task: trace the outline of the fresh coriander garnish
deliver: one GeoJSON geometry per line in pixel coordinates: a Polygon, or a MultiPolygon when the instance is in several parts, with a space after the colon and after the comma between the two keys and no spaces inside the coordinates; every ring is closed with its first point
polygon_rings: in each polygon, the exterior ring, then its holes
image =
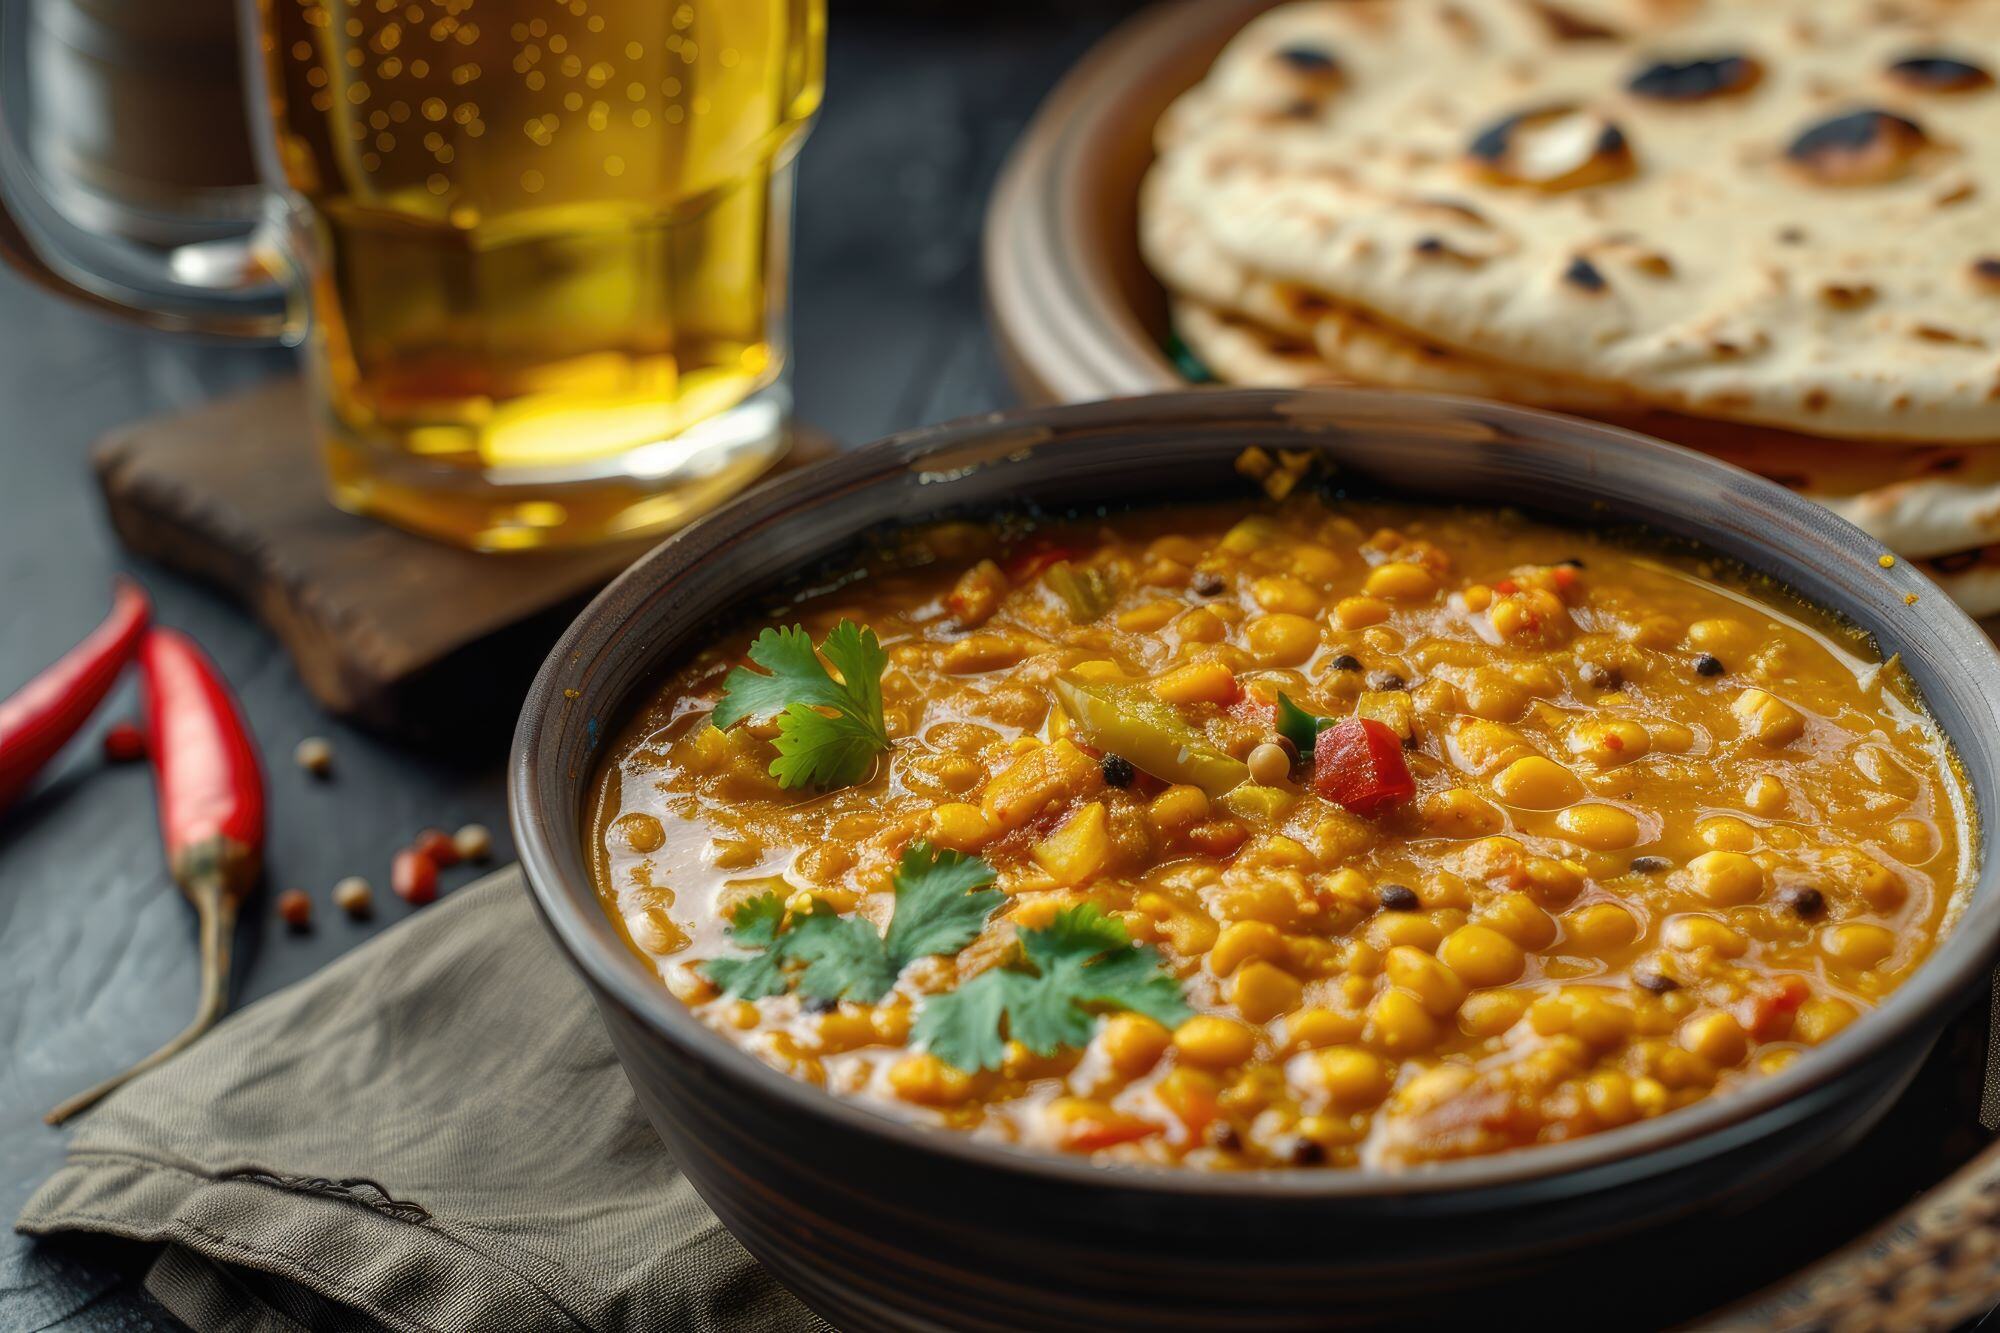
{"type": "Polygon", "coordinates": [[[881,678],[888,659],[873,631],[842,619],[818,648],[841,674],[837,681],[820,661],[803,626],[764,629],[747,654],[764,673],[738,666],[728,674],[712,718],[714,725],[725,729],[744,719],[777,716],[779,733],[775,742],[778,754],[768,769],[783,788],[847,786],[867,778],[876,754],[889,747],[881,694],[881,678]]]}
{"type": "Polygon", "coordinates": [[[793,913],[788,927],[783,899],[773,892],[742,902],[730,917],[731,942],[758,951],[749,956],[714,959],[702,965],[706,976],[732,997],[754,999],[780,994],[793,987],[813,998],[874,1003],[887,994],[907,964],[926,955],[955,953],[971,943],[1005,895],[988,887],[996,874],[984,860],[917,842],[905,850],[894,875],[895,909],[886,937],[861,917],[842,917],[817,899],[806,913],[793,913]]]}
{"type": "Polygon", "coordinates": [[[935,1056],[969,1073],[1001,1067],[1007,1038],[1020,1041],[1038,1056],[1088,1044],[1094,1017],[1086,1005],[1135,1010],[1172,1027],[1190,1015],[1179,982],[1163,971],[1156,951],[1132,943],[1123,924],[1087,902],[1059,912],[1047,928],[1020,931],[1022,958],[1031,970],[993,968],[951,992],[927,999],[917,1018],[913,1035],[935,1056]]]}
{"type": "Polygon", "coordinates": [[[701,965],[703,973],[726,994],[747,1000],[784,993],[788,985],[782,966],[787,952],[779,937],[786,910],[782,898],[773,891],[740,903],[731,914],[728,933],[733,943],[756,952],[747,956],[712,959],[701,965]]]}
{"type": "Polygon", "coordinates": [[[1313,755],[1320,733],[1336,725],[1339,719],[1309,713],[1291,700],[1288,695],[1279,692],[1276,712],[1276,727],[1280,736],[1291,742],[1297,754],[1308,759],[1313,755]]]}

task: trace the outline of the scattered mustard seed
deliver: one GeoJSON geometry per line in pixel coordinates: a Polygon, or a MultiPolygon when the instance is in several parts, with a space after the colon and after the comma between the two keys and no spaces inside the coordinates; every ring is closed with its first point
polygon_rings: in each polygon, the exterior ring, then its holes
{"type": "Polygon", "coordinates": [[[331,772],[334,760],[333,747],[329,741],[320,737],[309,737],[300,741],[294,750],[294,760],[301,769],[316,777],[324,777],[331,772]]]}
{"type": "Polygon", "coordinates": [[[373,907],[372,889],[367,880],[357,876],[351,876],[342,879],[335,884],[332,891],[332,900],[338,908],[352,918],[361,919],[371,915],[373,907]]]}

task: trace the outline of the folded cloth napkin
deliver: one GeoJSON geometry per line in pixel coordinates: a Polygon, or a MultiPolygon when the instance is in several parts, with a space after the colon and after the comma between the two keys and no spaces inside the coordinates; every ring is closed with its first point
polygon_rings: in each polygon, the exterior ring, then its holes
{"type": "Polygon", "coordinates": [[[641,1113],[583,986],[557,952],[514,869],[495,874],[377,937],[315,976],[234,1015],[189,1052],[130,1085],[81,1120],[65,1164],[30,1201],[16,1225],[25,1233],[92,1232],[163,1245],[146,1284],[168,1309],[201,1333],[297,1333],[301,1330],[723,1330],[752,1333],[828,1328],[757,1266],[695,1194],[641,1113]]]}

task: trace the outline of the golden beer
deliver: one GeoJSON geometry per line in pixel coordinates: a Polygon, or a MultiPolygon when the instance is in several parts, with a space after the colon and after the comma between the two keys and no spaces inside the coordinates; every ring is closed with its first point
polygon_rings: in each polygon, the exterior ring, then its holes
{"type": "Polygon", "coordinates": [[[311,360],[336,502],[469,546],[510,549],[598,540],[670,527],[731,493],[782,453],[789,402],[785,376],[790,163],[822,94],[824,0],[255,0],[278,174],[293,197],[291,249],[310,297],[311,360]]]}

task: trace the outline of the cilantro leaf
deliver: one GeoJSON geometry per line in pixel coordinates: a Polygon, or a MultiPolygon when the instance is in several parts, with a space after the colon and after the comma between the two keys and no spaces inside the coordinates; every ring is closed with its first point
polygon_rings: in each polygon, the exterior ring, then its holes
{"type": "Polygon", "coordinates": [[[919,1013],[912,1032],[916,1040],[937,1057],[968,1072],[1000,1068],[1005,1058],[1005,1041],[1001,1035],[1001,1024],[1025,982],[1032,985],[1033,979],[1012,971],[992,968],[950,992],[928,999],[919,1013]]]}
{"type": "Polygon", "coordinates": [[[823,714],[803,704],[793,703],[779,717],[779,733],[774,743],[779,754],[768,770],[786,790],[810,785],[824,788],[849,785],[867,776],[874,756],[887,742],[863,720],[845,713],[823,714]]]}
{"type": "Polygon", "coordinates": [[[1178,982],[1160,970],[1160,959],[1152,948],[1133,945],[1122,923],[1087,902],[1059,912],[1047,928],[1020,932],[1023,961],[1034,970],[993,969],[951,992],[928,999],[917,1018],[912,1035],[937,1057],[970,1072],[999,1067],[1005,1049],[999,1023],[1005,1020],[1007,1035],[1041,1056],[1088,1043],[1095,1021],[1089,1006],[1134,1010],[1171,1026],[1190,1016],[1178,982]]]}
{"type": "Polygon", "coordinates": [[[767,893],[739,904],[730,916],[729,934],[735,943],[761,951],[748,956],[712,959],[702,964],[702,972],[727,995],[743,999],[757,999],[784,993],[788,984],[781,966],[784,952],[775,946],[786,909],[777,893],[767,893]]]}
{"type": "Polygon", "coordinates": [[[765,628],[747,651],[749,659],[766,671],[758,672],[739,666],[729,672],[712,718],[715,726],[725,729],[745,719],[766,717],[783,711],[791,702],[830,707],[837,706],[841,691],[815,655],[809,634],[800,625],[789,628],[765,628]]]}
{"type": "Polygon", "coordinates": [[[777,717],[777,756],[768,769],[784,788],[846,786],[866,778],[874,755],[889,747],[881,693],[881,677],[888,659],[873,631],[843,619],[818,649],[841,673],[838,681],[825,669],[803,626],[764,629],[747,653],[760,672],[739,666],[729,671],[711,720],[720,729],[748,719],[777,717]]]}
{"type": "Polygon", "coordinates": [[[898,972],[917,957],[955,953],[969,945],[978,935],[986,920],[1005,898],[1000,891],[988,888],[996,873],[983,859],[917,842],[905,849],[895,874],[896,908],[884,944],[898,972]]]}
{"type": "Polygon", "coordinates": [[[1276,713],[1276,729],[1281,736],[1292,743],[1298,755],[1308,758],[1314,753],[1318,735],[1337,724],[1338,719],[1309,713],[1291,700],[1288,695],[1279,692],[1276,713]]]}
{"type": "MultiPolygon", "coordinates": [[[[821,646],[821,651],[841,675],[844,689],[852,700],[856,711],[863,717],[873,719],[878,732],[882,732],[883,705],[880,680],[888,665],[888,655],[881,647],[874,632],[847,620],[839,621],[821,646]]],[[[886,732],[882,738],[886,746],[886,732]]]]}
{"type": "Polygon", "coordinates": [[[758,952],[752,956],[715,959],[701,965],[706,976],[732,997],[755,999],[783,993],[793,985],[809,997],[875,1003],[888,993],[905,967],[919,957],[957,952],[973,941],[1005,895],[988,887],[996,873],[981,859],[917,842],[904,851],[892,881],[896,894],[894,914],[885,938],[863,917],[843,917],[818,900],[784,926],[785,907],[775,892],[744,902],[732,914],[729,931],[732,942],[758,952]]]}
{"type": "Polygon", "coordinates": [[[785,955],[806,965],[796,981],[800,993],[826,1000],[851,999],[871,1004],[892,989],[900,968],[893,965],[872,923],[862,917],[843,917],[816,900],[810,914],[795,918],[786,937],[785,955]]]}

